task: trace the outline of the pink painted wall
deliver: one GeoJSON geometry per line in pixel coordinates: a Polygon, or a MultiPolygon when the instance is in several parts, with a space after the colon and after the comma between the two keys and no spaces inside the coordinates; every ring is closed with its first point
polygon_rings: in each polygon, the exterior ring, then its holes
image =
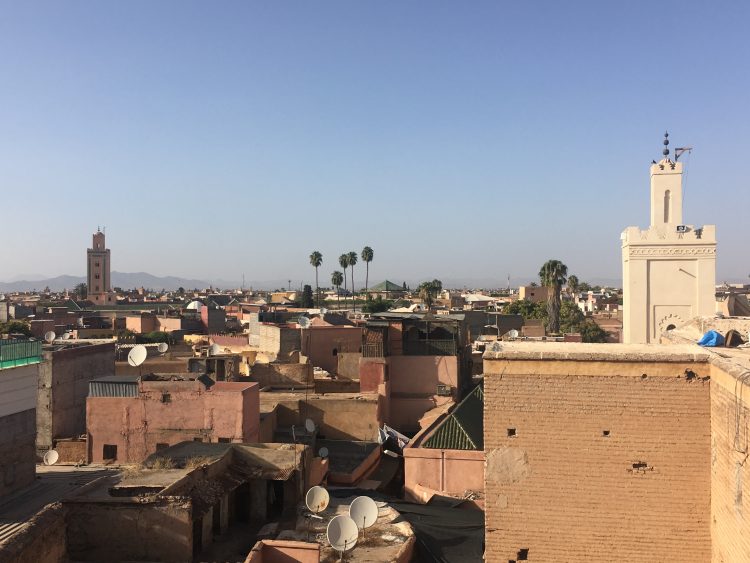
{"type": "Polygon", "coordinates": [[[426,502],[430,498],[424,498],[424,492],[421,488],[431,489],[439,493],[454,496],[462,496],[466,490],[484,492],[484,468],[485,456],[483,451],[446,450],[423,448],[406,448],[404,452],[405,490],[410,497],[421,502],[426,502]]]}
{"type": "Polygon", "coordinates": [[[341,327],[335,326],[315,326],[302,331],[302,353],[310,358],[311,363],[332,373],[338,373],[338,353],[345,352],[360,352],[362,340],[362,329],[358,327],[346,326],[341,327]],[[335,349],[337,354],[332,354],[335,349]]]}
{"type": "Polygon", "coordinates": [[[200,382],[147,382],[140,383],[140,394],[138,398],[88,397],[86,406],[89,462],[103,462],[103,444],[117,445],[117,463],[139,463],[155,451],[158,443],[172,445],[181,441],[200,438],[204,441],[218,442],[220,437],[235,442],[257,442],[259,435],[259,389],[257,383],[218,382],[207,391],[200,382]]]}
{"type": "Polygon", "coordinates": [[[387,358],[389,369],[389,377],[392,386],[391,390],[393,394],[403,393],[408,394],[421,394],[432,395],[436,393],[437,383],[450,384],[455,390],[458,380],[458,356],[391,356],[387,358]]]}
{"type": "Polygon", "coordinates": [[[244,563],[290,563],[294,562],[303,563],[320,563],[320,548],[319,544],[296,541],[284,540],[263,540],[256,543],[246,559],[244,563]]]}

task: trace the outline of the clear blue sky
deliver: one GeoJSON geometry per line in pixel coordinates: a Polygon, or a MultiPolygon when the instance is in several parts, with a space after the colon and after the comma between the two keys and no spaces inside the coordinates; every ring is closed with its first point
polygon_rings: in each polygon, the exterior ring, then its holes
{"type": "Polygon", "coordinates": [[[27,273],[85,273],[85,250],[97,225],[106,225],[114,270],[211,279],[313,279],[307,256],[315,248],[323,253],[322,279],[328,280],[340,253],[370,245],[376,250],[370,279],[494,278],[533,276],[547,258],[561,258],[579,278],[621,277],[619,235],[624,226],[648,224],[648,165],[660,155],[662,132],[668,128],[675,146],[691,144],[685,199],[685,222],[717,225],[719,242],[718,279],[747,279],[748,154],[750,150],[750,43],[748,2],[436,2],[432,1],[92,2],[0,2],[0,215],[5,237],[0,254],[0,280],[27,273]]]}

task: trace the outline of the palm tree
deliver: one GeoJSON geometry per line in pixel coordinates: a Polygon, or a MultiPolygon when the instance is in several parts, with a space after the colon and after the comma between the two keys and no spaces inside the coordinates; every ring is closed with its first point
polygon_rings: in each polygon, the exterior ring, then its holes
{"type": "Polygon", "coordinates": [[[580,287],[580,283],[578,278],[575,274],[568,276],[567,285],[569,290],[571,294],[575,295],[578,291],[580,287]]]}
{"type": "Polygon", "coordinates": [[[331,282],[333,286],[337,288],[337,302],[340,306],[340,288],[341,284],[345,281],[344,275],[339,271],[334,271],[331,276],[331,282]]]}
{"type": "Polygon", "coordinates": [[[358,259],[357,253],[351,250],[347,255],[347,260],[348,264],[351,268],[352,293],[352,297],[353,309],[356,313],[356,305],[354,287],[354,278],[353,269],[355,264],[357,263],[358,259]]]}
{"type": "Polygon", "coordinates": [[[366,285],[365,289],[369,297],[369,263],[373,260],[374,252],[372,248],[368,246],[365,246],[362,251],[361,256],[362,260],[366,263],[366,285]]]}
{"type": "Polygon", "coordinates": [[[541,268],[539,274],[541,283],[548,288],[550,292],[547,303],[548,317],[548,329],[550,333],[558,333],[561,302],[561,291],[562,287],[566,282],[567,270],[567,266],[558,260],[548,260],[541,268]]]}
{"type": "Polygon", "coordinates": [[[322,254],[318,251],[313,251],[309,257],[310,263],[315,269],[316,281],[317,306],[320,307],[320,296],[318,280],[318,267],[322,265],[323,258],[322,254]]]}
{"type": "MultiPolygon", "coordinates": [[[[344,287],[346,292],[347,285],[346,271],[349,265],[349,259],[348,254],[345,253],[339,256],[339,263],[343,270],[344,280],[344,287]]],[[[346,300],[345,303],[346,306],[346,300]]]]}

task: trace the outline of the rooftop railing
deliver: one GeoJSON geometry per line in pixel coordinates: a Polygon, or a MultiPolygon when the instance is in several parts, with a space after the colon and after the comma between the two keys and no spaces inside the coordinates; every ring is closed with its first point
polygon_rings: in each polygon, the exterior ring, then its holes
{"type": "Polygon", "coordinates": [[[455,340],[449,339],[444,340],[405,340],[403,351],[404,355],[436,355],[449,356],[456,355],[456,344],[455,340]]]}
{"type": "Polygon", "coordinates": [[[42,342],[34,340],[0,340],[0,369],[10,368],[37,363],[41,362],[42,348],[42,342]]]}

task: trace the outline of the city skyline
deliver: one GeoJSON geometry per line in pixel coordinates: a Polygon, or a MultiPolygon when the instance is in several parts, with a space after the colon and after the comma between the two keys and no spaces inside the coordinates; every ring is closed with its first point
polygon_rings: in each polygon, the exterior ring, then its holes
{"type": "Polygon", "coordinates": [[[533,276],[545,260],[558,258],[582,278],[620,278],[620,234],[625,227],[648,223],[648,164],[659,157],[661,136],[667,128],[675,146],[694,146],[686,156],[685,223],[718,225],[717,280],[746,281],[743,210],[750,201],[746,180],[736,165],[746,153],[748,117],[740,93],[749,85],[742,68],[744,3],[726,11],[688,2],[663,17],[650,17],[649,4],[621,7],[542,5],[528,6],[417,4],[395,8],[337,3],[320,6],[225,4],[220,11],[195,3],[107,7],[83,3],[8,6],[0,26],[0,43],[7,54],[0,66],[12,87],[0,92],[0,120],[7,133],[0,142],[0,182],[3,186],[6,229],[18,233],[32,224],[36,235],[6,249],[0,279],[9,280],[30,272],[53,276],[86,272],[80,252],[96,225],[107,225],[114,271],[203,279],[313,279],[307,257],[313,249],[323,252],[322,279],[338,268],[337,255],[369,245],[376,250],[370,279],[456,277],[479,279],[533,276]],[[45,204],[28,207],[32,195],[45,204]]]}

